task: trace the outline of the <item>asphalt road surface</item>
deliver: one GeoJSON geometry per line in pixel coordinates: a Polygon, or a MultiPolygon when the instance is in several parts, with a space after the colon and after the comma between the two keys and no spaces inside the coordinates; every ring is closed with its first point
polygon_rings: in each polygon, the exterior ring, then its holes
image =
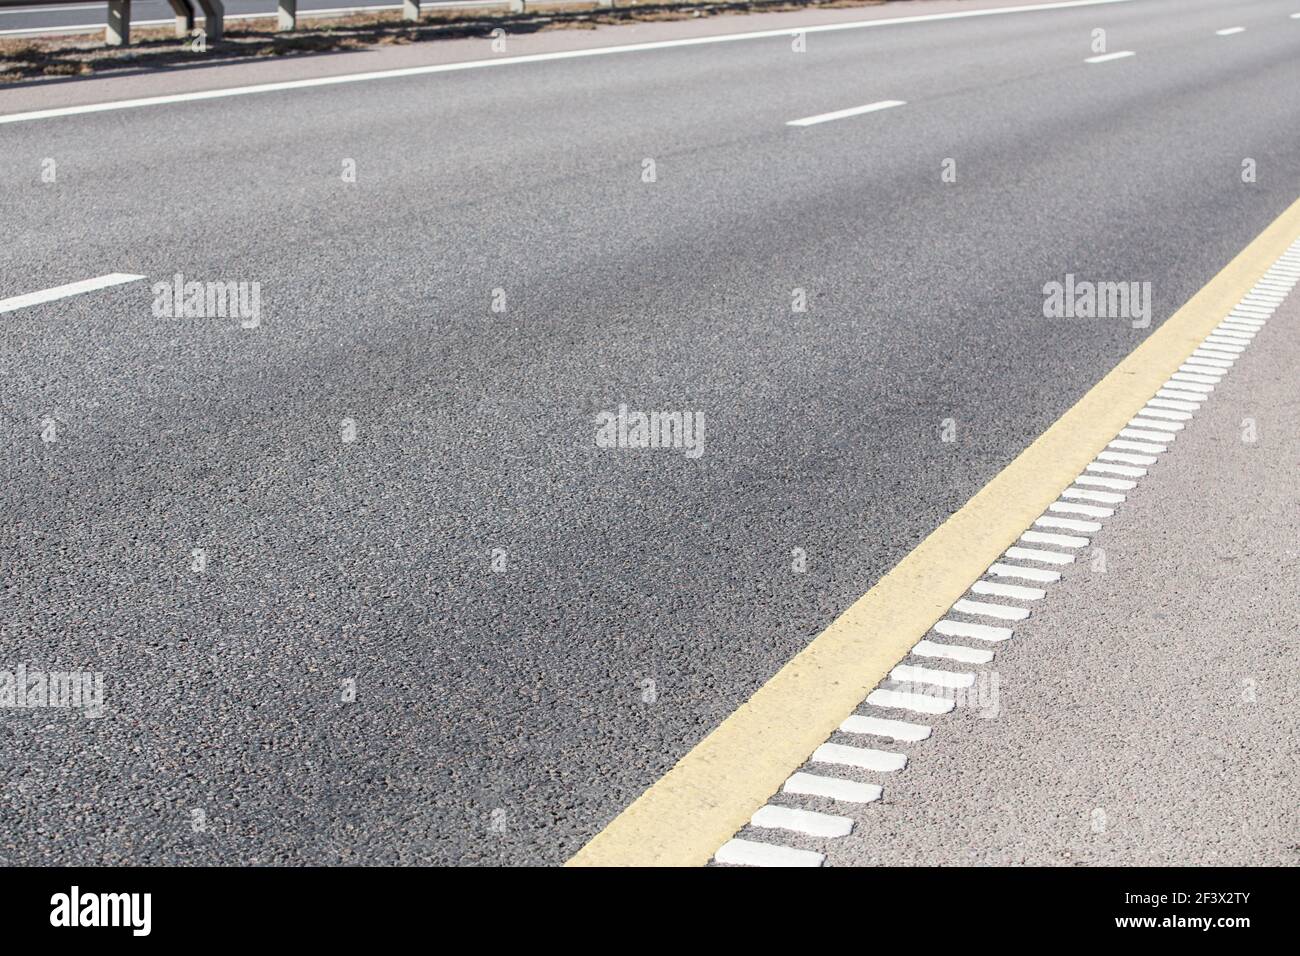
{"type": "Polygon", "coordinates": [[[377,863],[562,863],[1148,335],[1127,321],[1043,319],[1043,284],[1071,275],[1151,283],[1154,329],[1300,195],[1300,27],[1287,0],[1138,2],[810,34],[803,54],[782,37],[396,78],[38,120],[0,127],[0,299],[120,271],[147,279],[0,315],[0,568],[2,645],[13,664],[103,671],[106,716],[31,711],[0,714],[0,799],[0,858],[10,862],[377,863]],[[188,280],[260,283],[260,326],[228,318],[158,319],[150,286],[180,273],[188,280]],[[620,407],[704,415],[703,450],[599,448],[597,415],[620,407]],[[801,127],[790,121],[891,99],[904,105],[801,127]],[[1097,27],[1126,58],[1086,64],[1097,27]],[[949,418],[962,440],[939,440],[949,418]]]}
{"type": "MultiPolygon", "coordinates": [[[[905,773],[867,775],[884,789],[879,803],[851,806],[817,797],[776,796],[774,803],[856,818],[853,834],[834,841],[779,833],[775,842],[826,853],[830,865],[1169,866],[1294,866],[1300,856],[1300,792],[1295,777],[1300,729],[1300,648],[1293,637],[1300,604],[1300,491],[1295,472],[1300,442],[1294,423],[1300,400],[1293,383],[1300,364],[1300,297],[1293,293],[1180,436],[1175,447],[1129,494],[1123,508],[1042,602],[1002,601],[1034,609],[972,686],[926,740],[900,746],[911,758],[905,773]]],[[[804,772],[837,775],[837,768],[810,762],[804,772]]],[[[772,842],[771,834],[749,826],[742,837],[772,842]]],[[[862,746],[864,738],[837,732],[834,742],[862,746]]]]}

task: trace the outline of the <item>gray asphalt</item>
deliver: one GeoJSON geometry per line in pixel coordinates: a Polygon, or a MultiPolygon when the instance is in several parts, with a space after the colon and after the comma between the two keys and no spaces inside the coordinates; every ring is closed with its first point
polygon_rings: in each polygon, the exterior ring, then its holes
{"type": "Polygon", "coordinates": [[[1067,274],[1152,282],[1157,325],[1295,199],[1300,178],[1300,33],[1285,2],[1145,2],[810,36],[802,56],[779,38],[320,88],[5,126],[1,154],[0,298],[116,271],[262,283],[263,328],[248,332],[229,320],[155,320],[145,281],[0,317],[2,644],[15,663],[104,670],[108,717],[0,712],[9,760],[0,770],[0,856],[14,862],[561,863],[1077,399],[1147,334],[1122,322],[1042,320],[1042,285],[1067,274]],[[618,406],[705,412],[706,453],[596,449],[595,415],[618,406]],[[908,101],[895,110],[797,130],[787,120],[888,98],[908,101]],[[1138,57],[1094,67],[1083,63],[1096,26],[1138,57]],[[808,290],[809,312],[790,314],[793,288],[808,290]],[[943,419],[955,418],[962,441],[938,441],[943,419]],[[1258,161],[1258,183],[1241,183],[1242,157],[1258,161]],[[807,573],[791,573],[791,548],[807,550],[807,573]],[[508,551],[507,573],[490,572],[492,548],[508,551]],[[958,183],[939,181],[945,157],[957,159],[958,183]],[[210,555],[203,575],[188,570],[194,547],[210,555]],[[58,183],[40,182],[44,158],[57,159],[58,183]],[[340,681],[355,678],[357,702],[341,702],[340,681]],[[342,418],[356,420],[357,441],[340,442],[342,418]],[[58,420],[58,442],[39,438],[47,417],[58,420]],[[641,182],[644,158],[655,158],[658,182],[641,182]],[[490,311],[494,288],[506,290],[507,312],[490,311]],[[357,182],[340,181],[343,160],[356,160],[357,182]]]}
{"type": "MultiPolygon", "coordinates": [[[[1294,637],[1300,606],[1300,489],[1295,481],[1300,442],[1295,426],[1300,400],[1293,383],[1300,364],[1300,293],[1294,291],[1197,414],[1101,531],[1084,558],[1068,567],[977,680],[977,693],[946,716],[929,719],[935,733],[926,741],[904,746],[910,761],[903,773],[854,776],[886,785],[882,801],[861,808],[780,794],[773,802],[855,817],[855,832],[842,840],[778,839],[786,844],[824,851],[831,866],[928,865],[1295,866],[1300,860],[1300,752],[1300,649],[1294,637]]],[[[747,827],[746,837],[771,841],[771,835],[747,827]]],[[[806,768],[825,776],[826,765],[806,768]]]]}

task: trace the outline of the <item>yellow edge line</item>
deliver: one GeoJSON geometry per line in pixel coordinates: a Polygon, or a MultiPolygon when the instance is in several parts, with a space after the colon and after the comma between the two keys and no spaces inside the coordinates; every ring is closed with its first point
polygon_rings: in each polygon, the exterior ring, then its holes
{"type": "Polygon", "coordinates": [[[599,866],[632,865],[683,866],[704,865],[862,701],[882,679],[1116,435],[1271,264],[1300,234],[1299,199],[1205,286],[960,509],[931,534],[700,743],[568,861],[568,865],[599,866]]]}

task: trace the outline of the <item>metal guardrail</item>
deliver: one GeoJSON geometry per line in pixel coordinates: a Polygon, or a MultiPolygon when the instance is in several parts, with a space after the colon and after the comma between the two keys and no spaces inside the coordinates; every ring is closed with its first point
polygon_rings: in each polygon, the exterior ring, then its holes
{"type": "MultiPolygon", "coordinates": [[[[107,0],[107,14],[105,44],[112,46],[130,44],[131,0],[107,0]]],[[[201,31],[208,40],[218,41],[223,37],[225,15],[222,0],[196,0],[203,16],[204,25],[201,31]]],[[[196,33],[195,0],[167,0],[176,17],[176,37],[187,37],[196,33]]],[[[298,0],[276,0],[277,29],[283,31],[298,29],[298,0]]],[[[0,0],[0,7],[84,4],[87,0],[0,0]]],[[[402,0],[402,20],[413,22],[420,20],[420,0],[402,0]]],[[[512,13],[525,13],[526,0],[485,0],[482,6],[507,5],[512,13]]],[[[593,0],[598,7],[615,7],[615,0],[593,0]]]]}
{"type": "MultiPolygon", "coordinates": [[[[107,16],[105,42],[109,45],[123,45],[130,42],[130,26],[131,0],[107,0],[107,16]]],[[[213,40],[219,40],[223,34],[224,8],[221,0],[197,0],[205,19],[204,35],[213,40]]],[[[189,36],[194,32],[196,15],[193,0],[167,0],[176,17],[176,36],[181,37],[189,36]]],[[[59,5],[85,2],[85,0],[0,0],[0,7],[59,5]]]]}

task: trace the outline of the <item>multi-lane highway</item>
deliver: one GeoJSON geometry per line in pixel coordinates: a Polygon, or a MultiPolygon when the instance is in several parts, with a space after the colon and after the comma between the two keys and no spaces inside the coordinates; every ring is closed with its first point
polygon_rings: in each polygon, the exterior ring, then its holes
{"type": "MultiPolygon", "coordinates": [[[[18,88],[0,93],[0,300],[116,273],[143,278],[0,313],[0,631],[6,664],[103,672],[105,717],[0,712],[8,759],[0,769],[0,858],[14,862],[558,864],[571,857],[1065,413],[1300,198],[1300,7],[1292,0],[1137,0],[925,20],[981,5],[956,3],[766,15],[761,38],[720,39],[755,27],[745,18],[638,26],[654,46],[592,56],[567,54],[627,42],[619,28],[518,38],[500,55],[485,40],[366,54],[365,70],[413,66],[413,72],[317,84],[206,97],[189,94],[312,75],[309,61],[206,70],[200,80],[162,77],[18,88]],[[1045,318],[1044,285],[1067,277],[1149,285],[1149,317],[1045,318]],[[627,448],[598,439],[602,412],[691,413],[697,448],[627,448]],[[238,284],[260,307],[234,316],[169,318],[163,306],[175,278],[238,284]],[[911,22],[794,34],[797,28],[906,15],[911,22]],[[173,92],[188,81],[187,95],[126,108],[77,108],[173,92]],[[411,56],[480,66],[424,70],[411,56]]],[[[1276,791],[1278,814],[1294,810],[1294,778],[1276,791]]]]}

